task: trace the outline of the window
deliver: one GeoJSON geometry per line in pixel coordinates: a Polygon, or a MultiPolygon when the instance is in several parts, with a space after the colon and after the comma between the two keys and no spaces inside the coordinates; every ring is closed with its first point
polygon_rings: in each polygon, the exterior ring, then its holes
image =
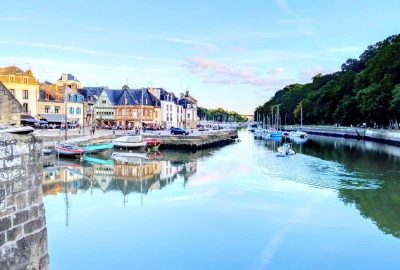
{"type": "Polygon", "coordinates": [[[190,113],[187,113],[187,118],[190,119],[190,113]]]}
{"type": "Polygon", "coordinates": [[[45,113],[49,113],[50,111],[50,106],[45,106],[45,113]]]}
{"type": "Polygon", "coordinates": [[[102,100],[102,104],[106,104],[106,100],[102,100]]]}
{"type": "Polygon", "coordinates": [[[47,92],[45,95],[45,100],[49,100],[50,96],[47,92]]]}
{"type": "Polygon", "coordinates": [[[81,108],[76,108],[76,114],[79,114],[77,115],[81,114],[81,108]]]}
{"type": "Polygon", "coordinates": [[[15,90],[14,89],[10,89],[11,94],[14,96],[15,96],[15,90]]]}
{"type": "Polygon", "coordinates": [[[28,99],[29,98],[28,91],[29,90],[23,90],[23,99],[28,99]]]}
{"type": "Polygon", "coordinates": [[[15,81],[15,76],[11,75],[9,77],[9,81],[10,83],[14,83],[15,81]]]}
{"type": "Polygon", "coordinates": [[[24,112],[27,113],[28,111],[28,103],[23,103],[24,112]]]}
{"type": "Polygon", "coordinates": [[[69,109],[70,114],[74,114],[74,109],[75,108],[71,107],[69,109]]]}
{"type": "Polygon", "coordinates": [[[60,108],[61,107],[57,106],[55,108],[55,113],[59,113],[60,108]]]}
{"type": "Polygon", "coordinates": [[[23,79],[23,83],[26,84],[28,84],[28,78],[24,77],[23,79]]]}

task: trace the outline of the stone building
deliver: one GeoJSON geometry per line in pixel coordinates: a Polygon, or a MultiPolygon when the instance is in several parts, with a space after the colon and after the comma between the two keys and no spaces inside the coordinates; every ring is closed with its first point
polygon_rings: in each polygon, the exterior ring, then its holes
{"type": "Polygon", "coordinates": [[[39,88],[39,84],[37,80],[34,76],[31,70],[24,71],[18,67],[12,66],[0,68],[0,81],[5,85],[21,104],[23,107],[25,112],[33,116],[33,117],[37,117],[38,104],[39,88]]]}
{"type": "Polygon", "coordinates": [[[45,213],[44,205],[42,199],[42,165],[41,142],[37,141],[34,136],[18,136],[18,139],[9,134],[3,134],[0,139],[0,253],[0,269],[8,270],[19,269],[48,269],[49,262],[47,233],[45,213]]]}
{"type": "Polygon", "coordinates": [[[178,104],[182,106],[183,108],[183,122],[184,128],[196,128],[198,123],[197,110],[197,100],[192,97],[189,93],[189,91],[185,91],[187,92],[181,94],[181,98],[178,100],[178,104]]]}
{"type": "Polygon", "coordinates": [[[0,80],[0,124],[20,124],[21,114],[24,110],[22,106],[18,101],[12,94],[4,85],[0,80]]]}

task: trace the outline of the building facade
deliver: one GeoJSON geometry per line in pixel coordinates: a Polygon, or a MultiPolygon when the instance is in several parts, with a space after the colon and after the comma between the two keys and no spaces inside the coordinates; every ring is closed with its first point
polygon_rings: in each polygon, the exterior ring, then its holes
{"type": "Polygon", "coordinates": [[[22,106],[18,101],[12,94],[4,85],[0,80],[0,124],[19,124],[21,119],[21,114],[24,110],[22,106]]]}
{"type": "Polygon", "coordinates": [[[197,111],[197,100],[190,96],[189,91],[187,91],[183,94],[181,94],[181,97],[177,103],[183,107],[183,127],[192,129],[197,127],[198,122],[197,111]]]}
{"type": "Polygon", "coordinates": [[[24,71],[18,67],[12,66],[0,68],[0,80],[4,85],[12,94],[19,102],[23,107],[25,113],[29,114],[34,117],[37,117],[38,111],[39,84],[37,80],[34,76],[31,70],[24,71]]]}

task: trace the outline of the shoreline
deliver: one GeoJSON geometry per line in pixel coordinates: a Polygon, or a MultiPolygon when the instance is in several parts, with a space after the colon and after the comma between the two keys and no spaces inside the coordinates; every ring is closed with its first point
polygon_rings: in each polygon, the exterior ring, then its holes
{"type": "MultiPolygon", "coordinates": [[[[397,146],[400,146],[400,130],[391,130],[375,129],[355,127],[345,127],[323,126],[303,126],[302,130],[310,134],[314,135],[334,137],[350,138],[360,140],[370,141],[397,146]]],[[[284,126],[282,130],[289,131],[293,131],[301,128],[297,126],[284,126]]]]}

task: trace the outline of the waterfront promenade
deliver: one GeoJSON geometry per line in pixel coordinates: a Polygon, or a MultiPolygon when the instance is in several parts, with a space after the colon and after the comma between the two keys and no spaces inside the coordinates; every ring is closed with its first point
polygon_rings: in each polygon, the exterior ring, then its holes
{"type": "MultiPolygon", "coordinates": [[[[231,143],[237,136],[237,130],[233,129],[212,130],[200,131],[196,129],[188,130],[190,135],[171,135],[169,130],[146,131],[143,133],[143,137],[160,137],[163,141],[162,147],[164,148],[185,149],[192,150],[221,145],[231,143]]],[[[64,130],[53,129],[45,130],[35,130],[35,136],[42,139],[44,147],[50,147],[54,146],[54,142],[64,140],[64,130]]],[[[127,131],[121,130],[96,130],[92,138],[94,140],[104,140],[109,141],[115,137],[134,132],[131,130],[127,131]]],[[[68,130],[68,140],[75,140],[83,143],[90,140],[90,135],[88,129],[84,132],[78,129],[68,130]]]]}

